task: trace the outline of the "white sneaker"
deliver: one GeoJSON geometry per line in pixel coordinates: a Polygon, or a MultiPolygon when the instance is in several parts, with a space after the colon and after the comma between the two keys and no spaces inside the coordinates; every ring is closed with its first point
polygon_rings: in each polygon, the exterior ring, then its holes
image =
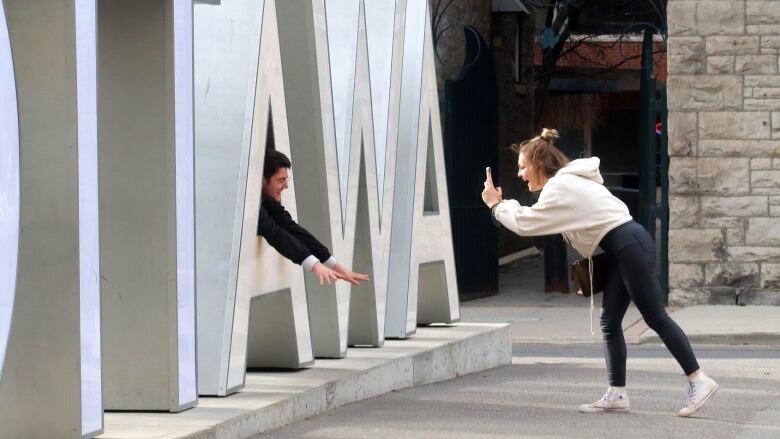
{"type": "Polygon", "coordinates": [[[707,376],[703,376],[693,381],[689,382],[688,400],[684,408],[678,411],[678,416],[687,417],[695,414],[717,390],[719,386],[715,381],[707,376]]]}
{"type": "Polygon", "coordinates": [[[611,411],[622,412],[630,412],[630,405],[627,393],[624,389],[618,390],[610,386],[607,391],[601,399],[589,404],[584,404],[579,406],[579,411],[583,413],[595,413],[611,411]]]}

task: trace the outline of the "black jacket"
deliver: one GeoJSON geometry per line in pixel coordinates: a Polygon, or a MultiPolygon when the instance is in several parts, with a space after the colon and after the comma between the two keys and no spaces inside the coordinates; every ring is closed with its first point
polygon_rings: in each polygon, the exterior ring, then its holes
{"type": "Polygon", "coordinates": [[[257,235],[264,237],[268,243],[286,258],[299,265],[312,254],[321,262],[327,261],[331,256],[329,250],[310,233],[294,221],[289,213],[280,203],[273,200],[263,200],[260,209],[257,230],[257,235]]]}

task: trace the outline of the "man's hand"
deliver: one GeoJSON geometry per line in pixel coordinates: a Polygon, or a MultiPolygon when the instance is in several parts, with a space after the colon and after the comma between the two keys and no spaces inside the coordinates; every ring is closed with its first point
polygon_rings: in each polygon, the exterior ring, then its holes
{"type": "Polygon", "coordinates": [[[502,191],[500,187],[496,188],[493,183],[492,177],[490,173],[486,171],[486,179],[484,183],[484,189],[481,195],[483,201],[487,207],[492,208],[496,204],[502,201],[502,191]]]}
{"type": "Polygon", "coordinates": [[[341,275],[341,279],[346,281],[350,283],[355,286],[358,286],[361,282],[369,280],[369,276],[365,274],[357,273],[353,272],[340,264],[341,263],[337,263],[333,268],[337,273],[341,275]]]}
{"type": "Polygon", "coordinates": [[[321,286],[325,283],[331,285],[338,279],[344,279],[342,275],[318,262],[313,266],[312,270],[318,278],[321,286]]]}

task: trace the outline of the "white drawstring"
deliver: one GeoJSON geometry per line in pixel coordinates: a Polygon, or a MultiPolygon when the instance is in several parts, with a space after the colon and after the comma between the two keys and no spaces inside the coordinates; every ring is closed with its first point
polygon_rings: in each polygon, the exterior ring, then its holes
{"type": "Polygon", "coordinates": [[[589,318],[590,322],[590,327],[591,335],[595,335],[593,324],[593,317],[592,319],[594,308],[594,301],[593,297],[595,293],[593,286],[593,263],[592,256],[589,256],[588,259],[590,287],[590,314],[589,318]]]}

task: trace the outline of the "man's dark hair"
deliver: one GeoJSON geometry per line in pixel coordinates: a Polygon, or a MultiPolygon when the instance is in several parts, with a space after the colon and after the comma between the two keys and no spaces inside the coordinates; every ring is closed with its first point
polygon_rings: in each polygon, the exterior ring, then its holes
{"type": "Polygon", "coordinates": [[[291,168],[291,160],[284,154],[275,150],[267,149],[266,152],[264,161],[263,176],[266,180],[271,178],[281,168],[291,168]]]}

